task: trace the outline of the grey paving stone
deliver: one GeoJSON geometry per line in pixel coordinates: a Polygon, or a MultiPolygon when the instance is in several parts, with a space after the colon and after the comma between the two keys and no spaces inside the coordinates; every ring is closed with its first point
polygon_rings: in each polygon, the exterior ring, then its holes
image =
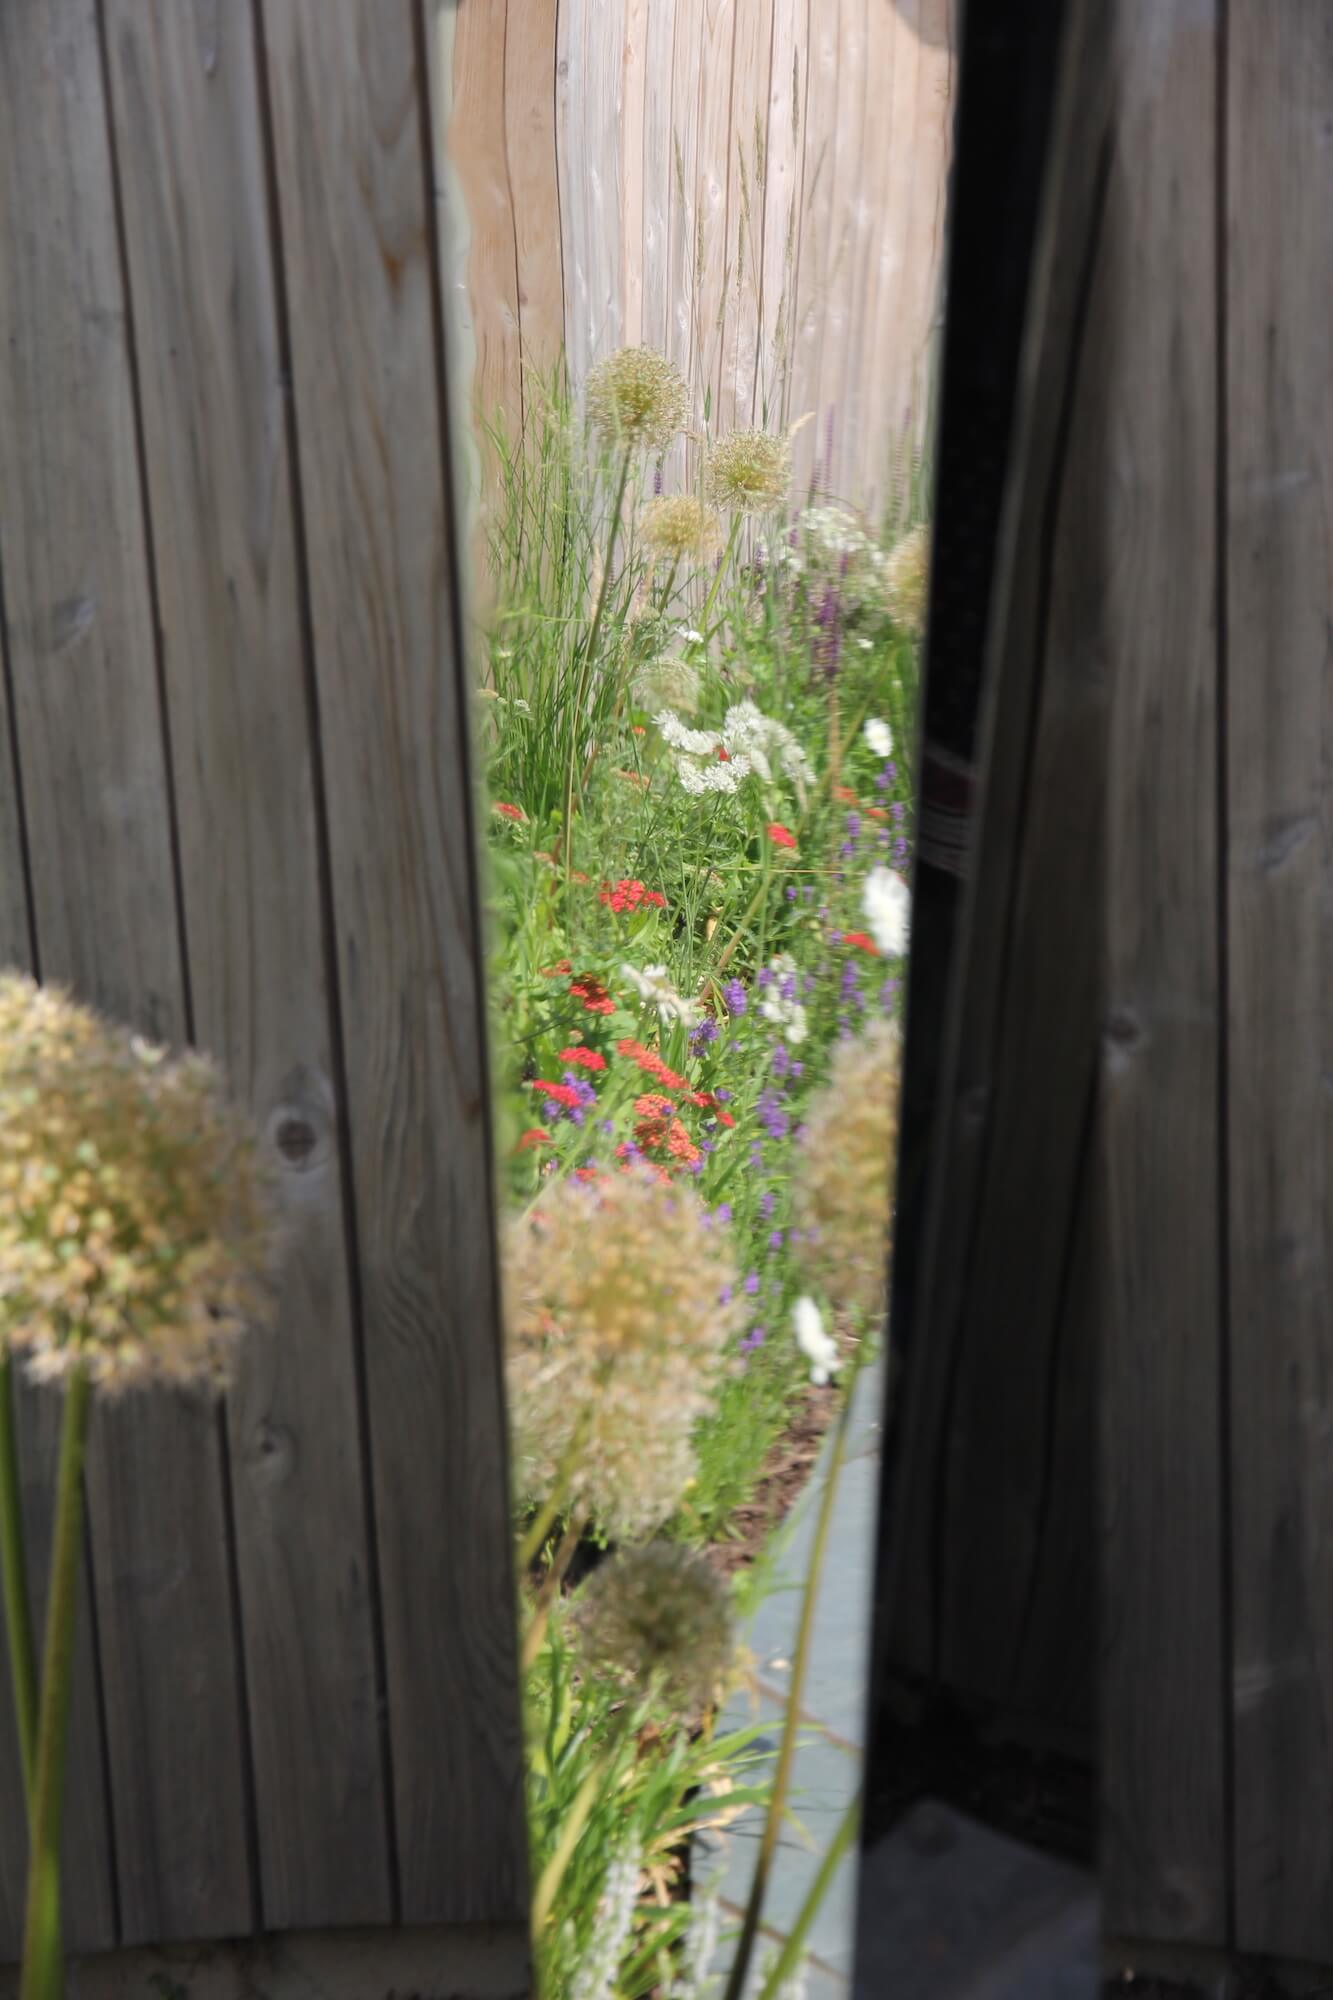
{"type": "Polygon", "coordinates": [[[1095,2000],[1100,1974],[1100,1916],[1093,1878],[1077,1868],[1038,1853],[934,1801],[922,1801],[865,1858],[854,1983],[855,2000],[878,2000],[889,1994],[912,1994],[912,2000],[1095,2000]]]}

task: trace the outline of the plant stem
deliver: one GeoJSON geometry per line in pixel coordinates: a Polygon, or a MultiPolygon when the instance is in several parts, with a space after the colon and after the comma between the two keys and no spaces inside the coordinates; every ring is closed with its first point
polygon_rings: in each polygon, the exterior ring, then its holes
{"type": "Polygon", "coordinates": [[[590,672],[602,626],[609,590],[615,548],[634,450],[631,446],[626,449],[619,476],[609,529],[605,561],[592,621],[584,648],[574,706],[570,718],[571,734],[567,762],[565,795],[564,856],[567,887],[572,864],[572,821],[575,766],[577,761],[579,728],[590,672]]]}
{"type": "Polygon", "coordinates": [[[729,536],[722,558],[717,568],[699,618],[699,629],[707,641],[711,636],[708,630],[708,619],[719,590],[722,580],[728,569],[741,528],[742,515],[734,514],[729,536]]]}
{"type": "Polygon", "coordinates": [[[822,1491],[805,1584],[780,1748],[750,1891],[724,2000],[740,2000],[759,1926],[772,1860],[785,1812],[799,1720],[799,1711],[813,1632],[818,1585],[829,1534],[848,1430],[856,1371],[854,1366],[847,1384],[827,1476],[822,1491]]]}
{"type": "Polygon", "coordinates": [[[521,1665],[523,1672],[529,1671],[538,1654],[553,1604],[583,1532],[585,1516],[582,1510],[575,1510],[541,1587],[530,1624],[524,1637],[521,1654],[521,1665]]]}
{"type": "Polygon", "coordinates": [[[516,1567],[519,1574],[526,1570],[541,1549],[564,1504],[571,1477],[581,1456],[589,1427],[587,1415],[576,1426],[574,1434],[556,1469],[551,1492],[519,1544],[516,1567]]]}
{"type": "Polygon", "coordinates": [[[69,1709],[83,1516],[83,1468],[91,1390],[87,1369],[78,1366],[68,1380],[61,1438],[41,1689],[20,2000],[58,2000],[61,1984],[60,1908],[60,1858],[69,1709]]]}
{"type": "Polygon", "coordinates": [[[782,1984],[794,1974],[801,1955],[803,1944],[838,1865],[854,1837],[859,1819],[861,1802],[859,1792],[849,1805],[827,1850],[779,1956],[766,1978],[757,2000],[775,2000],[782,1984]]]}
{"type": "Polygon", "coordinates": [[[601,1789],[616,1773],[624,1745],[634,1721],[635,1710],[627,1705],[605,1755],[587,1774],[573,1800],[563,1823],[557,1843],[543,1871],[534,1894],[531,1912],[531,1933],[534,1945],[538,1942],[551,1912],[560,1883],[601,1789]]]}
{"type": "Polygon", "coordinates": [[[13,1366],[8,1352],[0,1354],[0,1579],[26,1804],[31,1814],[37,1734],[37,1671],[27,1581],[13,1405],[13,1366]]]}

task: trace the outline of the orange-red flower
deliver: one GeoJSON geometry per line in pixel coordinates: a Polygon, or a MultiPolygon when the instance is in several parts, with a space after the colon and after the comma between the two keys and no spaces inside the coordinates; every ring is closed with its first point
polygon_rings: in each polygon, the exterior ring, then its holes
{"type": "Polygon", "coordinates": [[[845,786],[834,786],[833,792],[834,799],[842,803],[854,806],[858,805],[858,797],[854,790],[845,786]]]}
{"type": "Polygon", "coordinates": [[[493,811],[509,820],[517,822],[526,822],[526,815],[518,805],[511,803],[498,801],[493,803],[493,811]]]}
{"type": "Polygon", "coordinates": [[[622,913],[636,909],[642,904],[665,907],[667,898],[660,892],[646,889],[642,880],[624,878],[612,884],[604,883],[599,892],[599,899],[602,904],[611,908],[614,913],[622,913]]]}
{"type": "Polygon", "coordinates": [[[553,1143],[551,1134],[542,1128],[530,1128],[522,1134],[516,1145],[515,1151],[527,1150],[539,1145],[553,1143]]]}
{"type": "Polygon", "coordinates": [[[540,976],[548,978],[568,976],[572,970],[572,962],[567,959],[561,959],[554,965],[548,968],[542,968],[540,976]]]}
{"type": "Polygon", "coordinates": [[[593,974],[585,973],[570,981],[570,994],[581,1000],[586,1011],[603,1015],[609,1015],[615,1012],[615,1003],[602,982],[593,974]]]}
{"type": "Polygon", "coordinates": [[[767,834],[771,843],[781,848],[788,849],[794,849],[797,845],[795,836],[788,828],[779,823],[770,823],[767,827],[767,834]]]}
{"type": "Polygon", "coordinates": [[[878,948],[873,941],[866,933],[859,931],[848,931],[843,934],[843,942],[856,948],[872,956],[879,956],[878,948]]]}
{"type": "Polygon", "coordinates": [[[688,1081],[670,1068],[658,1054],[633,1039],[623,1039],[616,1044],[617,1053],[635,1062],[641,1070],[668,1089],[684,1089],[688,1081]]]}
{"type": "Polygon", "coordinates": [[[570,1084],[552,1082],[540,1079],[530,1080],[529,1087],[537,1094],[542,1095],[568,1109],[578,1108],[583,1103],[578,1091],[570,1084]]]}
{"type": "Polygon", "coordinates": [[[583,1045],[576,1045],[563,1049],[560,1053],[560,1060],[568,1066],[596,1071],[604,1070],[607,1066],[605,1058],[599,1053],[583,1045]]]}

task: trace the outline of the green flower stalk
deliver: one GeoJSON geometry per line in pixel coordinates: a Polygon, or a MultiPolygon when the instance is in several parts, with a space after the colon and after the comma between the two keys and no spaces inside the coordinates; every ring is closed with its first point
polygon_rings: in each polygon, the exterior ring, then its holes
{"type": "MultiPolygon", "coordinates": [[[[195,1055],[176,1058],[110,1025],[59,991],[13,974],[0,976],[0,1343],[34,1380],[64,1385],[65,1400],[36,1740],[31,1759],[31,1838],[20,2000],[54,2000],[60,1989],[60,1844],[83,1503],[82,1471],[91,1398],[154,1384],[225,1386],[242,1332],[267,1308],[277,1245],[275,1191],[250,1124],[226,1104],[213,1065],[195,1055]]],[[[12,1478],[0,1477],[11,1653],[23,1649],[11,1575],[22,1532],[12,1478]]]]}

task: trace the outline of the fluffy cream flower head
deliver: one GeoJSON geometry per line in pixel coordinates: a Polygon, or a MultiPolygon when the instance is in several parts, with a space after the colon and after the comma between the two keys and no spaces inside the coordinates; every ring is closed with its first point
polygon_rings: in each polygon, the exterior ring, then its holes
{"type": "Polygon", "coordinates": [[[642,346],[621,348],[594,366],[587,379],[586,402],[590,421],[603,440],[611,444],[638,445],[660,451],[685,427],[689,412],[689,393],[680,372],[660,354],[642,346]]]}
{"type": "Polygon", "coordinates": [[[725,1369],[724,1348],[742,1324],[735,1298],[737,1274],[726,1230],[712,1220],[693,1190],[640,1171],[610,1173],[597,1183],[560,1182],[509,1225],[505,1247],[509,1404],[519,1497],[536,1501],[548,1496],[572,1448],[578,1453],[569,1496],[617,1535],[642,1533],[671,1515],[695,1471],[692,1433],[696,1420],[712,1408],[725,1369]]]}
{"type": "Polygon", "coordinates": [[[897,1026],[879,1021],[859,1037],[840,1044],[834,1056],[829,1079],[812,1100],[805,1122],[806,1134],[797,1170],[795,1204],[802,1237],[802,1262],[833,1304],[877,1316],[883,1309],[898,1124],[901,1048],[897,1026]]]}
{"type": "Polygon", "coordinates": [[[890,618],[903,633],[918,640],[924,628],[929,571],[930,542],[928,529],[922,524],[910,530],[889,553],[885,568],[885,599],[890,618]]]}
{"type": "Polygon", "coordinates": [[[692,495],[671,495],[652,498],[644,508],[640,523],[640,534],[645,545],[655,554],[676,562],[703,559],[716,551],[722,540],[720,520],[714,511],[692,495]]]}
{"type": "Polygon", "coordinates": [[[60,1379],[82,1364],[97,1387],[110,1392],[149,1382],[225,1384],[241,1332],[266,1312],[278,1240],[276,1190],[250,1124],[225,1101],[214,1066],[196,1054],[174,1058],[104,1021],[65,994],[20,975],[0,974],[0,1334],[36,1379],[60,1379]]]}
{"type": "Polygon", "coordinates": [[[781,506],[786,499],[791,473],[791,450],[788,438],[757,430],[734,432],[718,441],[708,453],[706,479],[708,494],[715,504],[731,512],[749,514],[769,512],[781,506]]]}
{"type": "Polygon", "coordinates": [[[691,1716],[709,1704],[724,1686],[736,1660],[728,1592],[704,1558],[681,1545],[658,1541],[627,1549],[598,1566],[579,1593],[574,1618],[584,1665],[593,1673],[646,1692],[649,1684],[674,1713],[691,1716]]]}

